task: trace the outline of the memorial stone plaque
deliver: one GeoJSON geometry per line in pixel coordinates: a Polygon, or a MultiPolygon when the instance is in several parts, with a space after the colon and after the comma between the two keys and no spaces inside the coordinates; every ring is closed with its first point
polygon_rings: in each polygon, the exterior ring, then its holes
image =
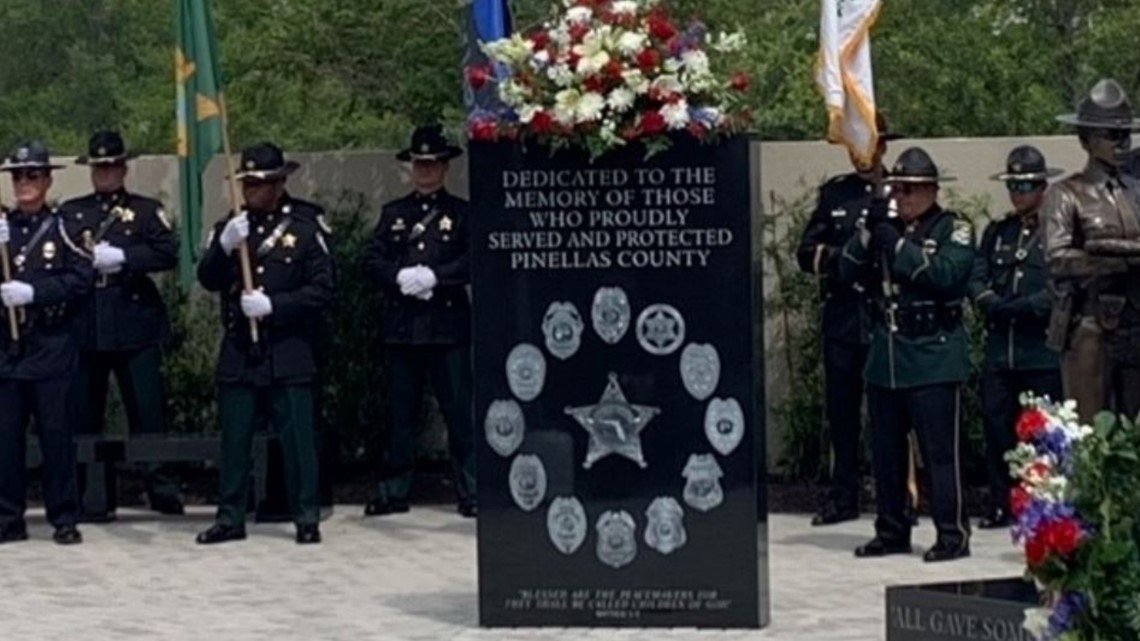
{"type": "Polygon", "coordinates": [[[888,587],[886,593],[886,641],[1033,641],[1033,635],[1023,627],[1025,610],[1040,606],[1040,597],[1033,583],[1022,578],[1008,578],[919,585],[895,586],[888,587]]]}
{"type": "Polygon", "coordinates": [[[644,149],[634,146],[590,162],[581,152],[476,142],[471,151],[475,390],[479,480],[479,573],[481,624],[488,626],[760,627],[768,622],[766,540],[762,487],[764,431],[758,334],[760,288],[753,264],[749,141],[740,137],[713,146],[679,138],[672,149],[647,159],[644,149]]]}

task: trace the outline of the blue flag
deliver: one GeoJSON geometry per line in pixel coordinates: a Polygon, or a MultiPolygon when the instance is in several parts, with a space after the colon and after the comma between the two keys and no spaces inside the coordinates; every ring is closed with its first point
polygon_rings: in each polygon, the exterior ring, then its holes
{"type": "MultiPolygon", "coordinates": [[[[509,36],[512,30],[511,26],[510,11],[507,0],[468,0],[467,50],[464,59],[464,68],[490,65],[488,58],[480,49],[480,44],[509,36]]],[[[471,117],[492,114],[504,114],[509,111],[498,98],[497,83],[488,83],[477,91],[468,84],[464,83],[465,102],[471,117]]],[[[495,79],[505,77],[505,70],[493,67],[495,79]]]]}

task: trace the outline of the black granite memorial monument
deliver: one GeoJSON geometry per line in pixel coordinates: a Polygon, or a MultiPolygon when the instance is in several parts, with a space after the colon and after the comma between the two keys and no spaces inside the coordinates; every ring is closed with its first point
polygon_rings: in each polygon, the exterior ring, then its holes
{"type": "Polygon", "coordinates": [[[886,599],[886,641],[1033,641],[1033,636],[1023,626],[1025,610],[1039,606],[1040,599],[1034,584],[1021,578],[999,579],[888,587],[886,599]]]}
{"type": "Polygon", "coordinates": [[[475,418],[478,444],[480,621],[485,626],[759,627],[768,623],[767,548],[763,493],[762,349],[759,342],[760,290],[753,254],[749,141],[738,137],[713,146],[680,137],[671,149],[648,159],[636,145],[589,162],[584,152],[479,142],[471,149],[472,245],[475,348],[475,418]]]}

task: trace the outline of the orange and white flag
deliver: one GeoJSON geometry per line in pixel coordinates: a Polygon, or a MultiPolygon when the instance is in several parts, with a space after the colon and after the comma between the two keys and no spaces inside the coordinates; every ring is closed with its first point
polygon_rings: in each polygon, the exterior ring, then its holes
{"type": "Polygon", "coordinates": [[[828,141],[845,145],[853,158],[860,165],[869,166],[878,142],[870,41],[870,32],[878,17],[882,4],[881,0],[822,0],[820,31],[820,51],[816,82],[824,96],[829,115],[828,141]]]}

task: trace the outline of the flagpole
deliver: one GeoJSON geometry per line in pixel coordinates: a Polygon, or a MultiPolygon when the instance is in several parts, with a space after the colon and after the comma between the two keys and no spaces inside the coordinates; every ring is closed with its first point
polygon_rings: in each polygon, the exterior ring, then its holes
{"type": "MultiPolygon", "coordinates": [[[[218,97],[223,143],[223,152],[226,159],[227,181],[230,193],[230,198],[235,215],[239,215],[243,206],[240,191],[237,184],[236,169],[234,165],[228,129],[228,114],[226,100],[224,92],[219,92],[218,97]]],[[[243,291],[251,294],[253,290],[253,280],[248,241],[244,240],[238,245],[243,291]]],[[[259,342],[259,331],[257,319],[249,318],[251,341],[255,344],[259,342]]]]}

